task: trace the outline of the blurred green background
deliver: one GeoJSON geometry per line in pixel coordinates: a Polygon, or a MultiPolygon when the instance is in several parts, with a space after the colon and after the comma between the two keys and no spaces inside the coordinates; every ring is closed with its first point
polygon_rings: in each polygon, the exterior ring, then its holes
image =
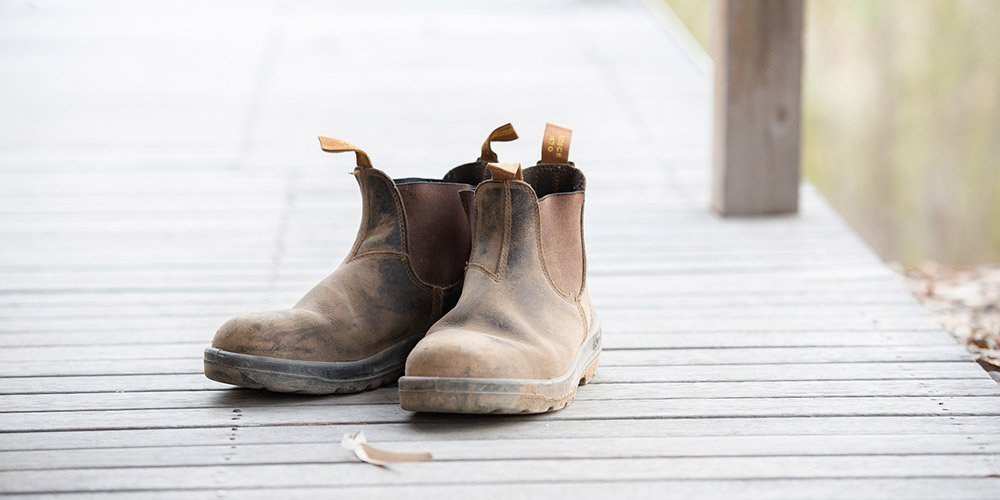
{"type": "MultiPolygon", "coordinates": [[[[803,167],[805,177],[818,187],[840,213],[884,259],[916,264],[928,260],[957,265],[1000,262],[1000,27],[1000,0],[809,0],[806,5],[805,60],[803,98],[803,167]]],[[[713,0],[666,0],[710,55],[713,0]]]]}

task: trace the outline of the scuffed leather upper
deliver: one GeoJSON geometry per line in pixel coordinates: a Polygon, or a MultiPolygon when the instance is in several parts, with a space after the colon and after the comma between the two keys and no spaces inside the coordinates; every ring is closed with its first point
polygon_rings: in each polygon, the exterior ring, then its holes
{"type": "MultiPolygon", "coordinates": [[[[580,284],[577,290],[560,290],[555,284],[543,252],[542,227],[563,224],[582,224],[582,216],[563,221],[542,219],[546,211],[539,210],[539,199],[533,186],[518,180],[490,180],[477,186],[472,204],[473,244],[462,293],[457,305],[432,326],[427,335],[411,352],[406,367],[406,376],[525,379],[547,379],[561,376],[572,367],[579,349],[591,328],[593,313],[585,288],[582,231],[577,242],[561,241],[554,244],[578,249],[579,255],[574,257],[577,278],[563,281],[580,284]]],[[[578,170],[568,165],[561,165],[555,175],[540,175],[532,170],[547,166],[525,169],[524,178],[537,180],[540,192],[548,189],[540,184],[557,182],[561,172],[572,172],[582,177],[578,170]]],[[[580,197],[578,206],[582,209],[582,183],[579,191],[563,195],[580,197]]]]}
{"type": "Polygon", "coordinates": [[[372,168],[358,168],[354,172],[362,191],[363,217],[353,248],[340,266],[311,290],[292,309],[245,314],[229,320],[217,332],[211,346],[230,352],[306,361],[353,361],[369,357],[400,341],[421,335],[457,301],[462,285],[461,278],[452,283],[429,283],[416,274],[408,238],[436,238],[436,234],[407,235],[406,210],[417,208],[446,213],[452,208],[426,205],[437,203],[451,203],[458,209],[448,237],[463,241],[447,242],[466,249],[452,265],[457,267],[457,272],[436,273],[441,276],[459,276],[470,245],[466,219],[458,199],[458,190],[472,185],[459,183],[464,179],[477,183],[483,176],[483,164],[477,163],[455,168],[445,179],[451,182],[430,183],[427,192],[439,191],[436,196],[415,199],[409,207],[405,207],[395,182],[384,173],[372,168]],[[454,230],[454,224],[465,224],[466,231],[454,230]]]}

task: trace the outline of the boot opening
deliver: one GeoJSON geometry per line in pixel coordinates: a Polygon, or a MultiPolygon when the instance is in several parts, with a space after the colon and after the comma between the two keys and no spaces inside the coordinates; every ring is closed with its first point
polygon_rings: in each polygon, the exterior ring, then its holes
{"type": "Polygon", "coordinates": [[[585,191],[586,183],[585,177],[581,171],[573,166],[566,164],[540,164],[523,170],[524,181],[531,185],[539,199],[555,194],[562,194],[581,193],[585,191]]]}
{"type": "Polygon", "coordinates": [[[442,178],[447,182],[455,182],[467,184],[474,187],[488,178],[488,173],[486,167],[486,162],[478,161],[459,166],[452,169],[442,178]]]}

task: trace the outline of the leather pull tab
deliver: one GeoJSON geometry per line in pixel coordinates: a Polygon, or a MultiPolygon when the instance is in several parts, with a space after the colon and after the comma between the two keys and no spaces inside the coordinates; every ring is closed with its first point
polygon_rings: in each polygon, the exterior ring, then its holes
{"type": "Polygon", "coordinates": [[[518,136],[512,124],[508,123],[497,128],[491,132],[482,146],[479,161],[492,162],[498,162],[498,157],[491,147],[492,142],[507,142],[517,140],[518,136]]]}
{"type": "Polygon", "coordinates": [[[523,175],[521,165],[518,163],[487,163],[487,169],[491,172],[493,180],[499,180],[503,181],[508,180],[523,180],[523,175]]]}
{"type": "Polygon", "coordinates": [[[365,168],[371,168],[372,166],[370,158],[365,151],[345,141],[339,139],[320,136],[319,139],[322,150],[326,152],[336,153],[345,152],[354,152],[356,155],[356,163],[358,167],[365,168]]]}
{"type": "Polygon", "coordinates": [[[547,123],[544,134],[542,149],[541,159],[540,163],[563,164],[569,163],[568,157],[572,134],[572,130],[547,123]]]}

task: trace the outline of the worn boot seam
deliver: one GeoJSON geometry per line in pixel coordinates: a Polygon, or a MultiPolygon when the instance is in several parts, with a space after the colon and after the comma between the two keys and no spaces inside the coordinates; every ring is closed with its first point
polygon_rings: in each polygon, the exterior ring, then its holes
{"type": "Polygon", "coordinates": [[[469,262],[466,267],[467,272],[470,269],[475,269],[481,271],[489,276],[493,280],[496,282],[500,282],[502,280],[498,274],[491,271],[483,265],[473,262],[469,262]]]}
{"type": "Polygon", "coordinates": [[[392,194],[393,200],[397,215],[396,223],[400,234],[400,242],[402,252],[408,255],[409,250],[408,237],[406,227],[407,219],[402,204],[401,195],[394,181],[381,175],[380,179],[388,185],[392,194]]]}
{"type": "Polygon", "coordinates": [[[577,297],[575,304],[577,308],[583,327],[583,335],[580,344],[581,346],[586,340],[590,330],[590,326],[587,318],[585,309],[582,303],[581,297],[577,297]]]}
{"type": "Polygon", "coordinates": [[[577,298],[581,297],[586,289],[587,273],[587,260],[584,230],[584,211],[586,200],[585,193],[582,197],[580,207],[580,233],[581,259],[581,282],[579,290],[577,292],[577,298]]]}
{"type": "Polygon", "coordinates": [[[432,295],[432,303],[431,314],[430,318],[432,321],[442,315],[443,303],[443,289],[435,286],[432,295]]]}
{"type": "Polygon", "coordinates": [[[362,219],[360,229],[351,250],[348,263],[356,257],[362,243],[367,237],[369,231],[371,202],[370,197],[374,196],[369,193],[368,181],[366,177],[358,177],[358,175],[365,175],[363,171],[356,169],[354,174],[359,181],[362,187],[362,219]]]}
{"type": "Polygon", "coordinates": [[[394,258],[402,261],[405,272],[412,283],[423,289],[432,291],[440,287],[425,282],[416,275],[411,266],[409,256],[404,253],[396,251],[368,251],[351,258],[350,262],[364,258],[385,257],[394,258]]]}
{"type": "Polygon", "coordinates": [[[512,213],[512,195],[510,181],[505,181],[503,184],[504,199],[503,216],[503,235],[500,254],[496,271],[498,279],[502,277],[508,265],[513,220],[512,213]]]}
{"type": "MultiPolygon", "coordinates": [[[[510,186],[508,181],[498,182],[494,181],[488,184],[481,185],[477,190],[501,189],[506,194],[502,210],[502,217],[503,235],[500,249],[494,269],[490,269],[486,266],[472,260],[476,256],[470,255],[470,259],[466,264],[466,271],[471,268],[477,269],[485,273],[495,282],[500,282],[502,273],[506,268],[509,252],[511,234],[512,215],[510,186]]],[[[478,245],[483,244],[480,240],[482,229],[482,218],[485,211],[475,206],[476,218],[475,224],[472,230],[472,243],[473,253],[478,245]]]]}

